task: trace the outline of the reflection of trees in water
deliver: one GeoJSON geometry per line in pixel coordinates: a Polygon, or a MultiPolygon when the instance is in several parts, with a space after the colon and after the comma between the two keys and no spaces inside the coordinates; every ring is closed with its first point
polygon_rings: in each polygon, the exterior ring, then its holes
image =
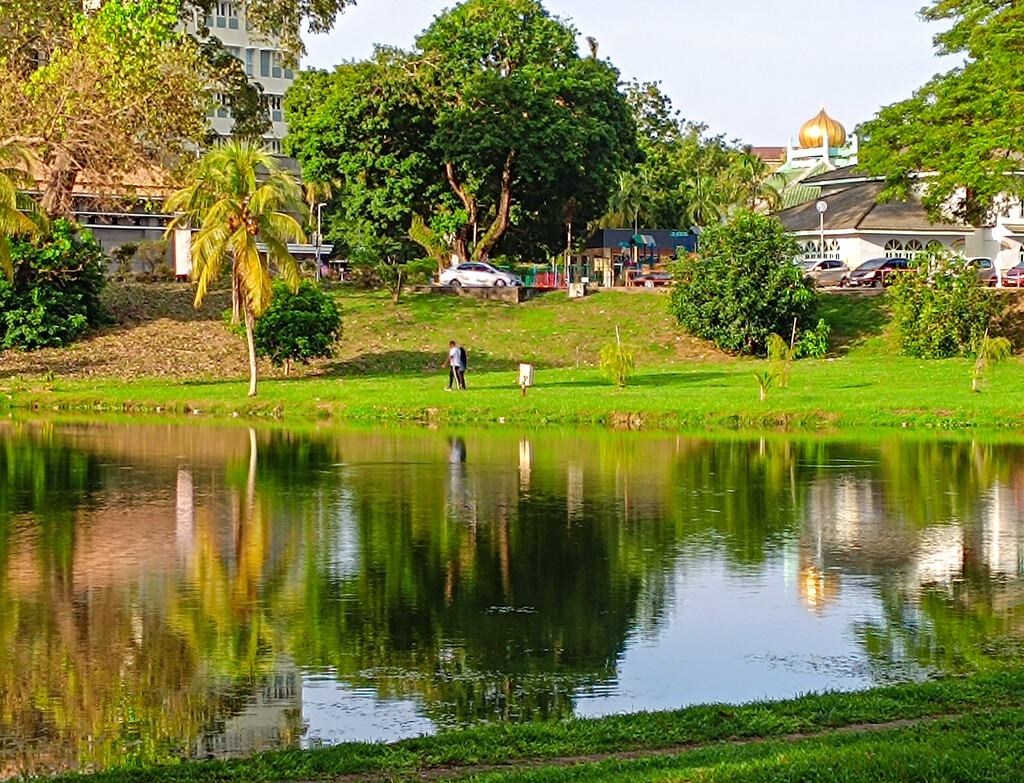
{"type": "Polygon", "coordinates": [[[920,665],[956,665],[993,635],[1017,633],[1017,582],[991,579],[989,512],[993,485],[1024,487],[1021,449],[894,439],[871,443],[783,438],[706,440],[682,437],[552,435],[534,438],[380,432],[320,435],[232,430],[221,444],[171,432],[163,443],[135,432],[68,444],[52,431],[0,434],[0,733],[43,738],[53,759],[115,763],[118,752],[157,761],[183,752],[183,745],[230,733],[233,719],[264,705],[281,743],[294,742],[301,728],[296,699],[262,699],[267,683],[298,666],[329,667],[349,683],[372,686],[383,696],[414,697],[438,724],[566,716],[579,689],[615,679],[617,662],[631,633],[655,636],[673,599],[674,579],[691,557],[722,553],[733,569],[759,570],[796,542],[807,595],[832,601],[838,586],[821,580],[831,567],[880,575],[886,620],[859,630],[866,646],[881,664],[908,650],[920,665]],[[97,588],[80,584],[83,563],[97,561],[103,549],[82,531],[109,530],[111,509],[153,500],[160,526],[138,528],[158,548],[147,576],[124,572],[97,588]],[[907,581],[943,523],[962,534],[954,586],[913,591],[907,581]],[[26,552],[35,564],[33,588],[12,588],[14,574],[24,583],[26,552]],[[146,444],[133,470],[121,470],[132,454],[131,440],[146,444]]]}

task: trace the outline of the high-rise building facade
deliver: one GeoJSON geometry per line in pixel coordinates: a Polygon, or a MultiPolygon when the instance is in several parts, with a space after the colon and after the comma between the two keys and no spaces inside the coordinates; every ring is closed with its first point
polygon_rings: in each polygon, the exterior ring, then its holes
{"type": "MultiPolygon", "coordinates": [[[[293,69],[286,67],[284,55],[273,38],[255,31],[246,19],[244,2],[231,2],[227,0],[218,0],[205,18],[198,16],[189,23],[189,32],[201,36],[204,26],[209,32],[209,36],[218,38],[228,52],[240,60],[249,79],[261,85],[267,98],[272,127],[266,138],[267,146],[276,154],[281,154],[281,143],[287,131],[283,113],[283,98],[294,77],[293,69]]],[[[217,94],[209,118],[213,131],[224,137],[231,135],[233,121],[227,96],[217,94]]]]}

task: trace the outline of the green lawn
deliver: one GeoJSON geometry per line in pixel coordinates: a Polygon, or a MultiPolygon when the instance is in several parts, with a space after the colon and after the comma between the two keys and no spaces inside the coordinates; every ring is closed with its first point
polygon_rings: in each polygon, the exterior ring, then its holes
{"type": "Polygon", "coordinates": [[[427,294],[408,296],[397,306],[380,294],[341,293],[346,332],[337,358],[318,365],[310,374],[289,378],[267,373],[255,400],[247,399],[245,380],[82,379],[69,376],[0,379],[0,407],[88,412],[179,413],[202,416],[272,416],[289,421],[405,421],[468,422],[515,425],[580,424],[659,428],[985,427],[1018,429],[1024,421],[1024,363],[1017,357],[997,368],[983,393],[971,393],[971,359],[917,360],[898,355],[888,330],[883,297],[831,295],[823,298],[822,313],[834,326],[834,348],[827,358],[794,362],[788,388],[773,387],[761,403],[754,371],[769,367],[766,361],[724,356],[707,344],[683,334],[665,313],[665,296],[646,292],[602,292],[578,302],[553,293],[518,306],[427,294]],[[614,388],[596,368],[599,347],[613,337],[617,325],[623,340],[637,352],[637,373],[625,389],[614,388]],[[469,391],[446,393],[447,373],[439,368],[450,336],[467,346],[470,355],[469,391]],[[536,386],[523,396],[516,382],[519,361],[536,365],[536,386]]]}

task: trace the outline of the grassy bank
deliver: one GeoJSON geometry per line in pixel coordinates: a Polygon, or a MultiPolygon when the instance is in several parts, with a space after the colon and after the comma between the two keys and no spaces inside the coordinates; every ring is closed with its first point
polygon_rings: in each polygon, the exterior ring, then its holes
{"type": "Polygon", "coordinates": [[[256,781],[325,779],[344,775],[353,780],[386,780],[458,777],[489,780],[698,780],[719,781],[836,780],[840,781],[955,780],[1017,780],[1024,743],[1024,672],[1006,671],[949,680],[881,688],[861,693],[814,695],[783,702],[695,707],[678,711],[545,724],[499,725],[398,742],[390,745],[355,743],[317,750],[272,752],[237,760],[188,763],[142,771],[126,770],[87,776],[95,783],[135,780],[170,781],[256,781]]]}
{"type": "Polygon", "coordinates": [[[38,358],[4,356],[0,364],[0,406],[7,408],[91,412],[178,413],[203,417],[274,416],[285,420],[463,422],[523,425],[574,424],[654,428],[749,427],[787,428],[855,427],[1016,428],[1024,424],[1019,388],[1024,388],[1024,363],[1017,358],[997,368],[985,392],[971,393],[971,360],[920,361],[899,356],[891,343],[882,296],[825,296],[822,308],[835,333],[828,358],[795,362],[787,388],[772,387],[762,403],[755,372],[767,368],[767,362],[723,356],[711,346],[682,333],[665,313],[665,297],[659,292],[601,292],[580,302],[555,293],[518,305],[427,295],[408,296],[398,305],[378,294],[339,293],[346,332],[336,358],[316,363],[290,379],[264,365],[259,398],[245,397],[244,345],[226,333],[215,311],[207,319],[159,316],[160,298],[149,291],[146,304],[120,302],[133,318],[86,343],[79,361],[73,348],[38,358]],[[188,373],[191,354],[166,358],[175,347],[145,345],[162,331],[178,328],[190,333],[204,328],[209,350],[240,362],[198,363],[196,373],[188,373]],[[637,373],[624,390],[613,387],[596,368],[600,346],[614,338],[615,327],[636,353],[637,373]],[[469,391],[446,393],[446,374],[439,369],[450,337],[467,346],[470,356],[469,391]],[[537,385],[524,397],[516,384],[516,367],[521,360],[535,364],[537,385]],[[128,371],[147,350],[159,353],[149,371],[128,371]],[[119,339],[105,354],[96,348],[114,334],[119,339]],[[132,330],[143,330],[138,345],[130,341],[132,330]]]}

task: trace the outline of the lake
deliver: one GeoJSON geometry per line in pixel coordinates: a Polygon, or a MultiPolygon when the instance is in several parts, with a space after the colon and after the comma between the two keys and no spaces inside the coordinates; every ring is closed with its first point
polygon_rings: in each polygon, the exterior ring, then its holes
{"type": "Polygon", "coordinates": [[[783,697],[828,689],[850,690],[982,666],[987,654],[1024,636],[1024,443],[897,433],[880,436],[768,436],[444,429],[286,430],[268,428],[10,421],[0,424],[0,777],[365,740],[390,740],[488,721],[542,720],[783,697]]]}

